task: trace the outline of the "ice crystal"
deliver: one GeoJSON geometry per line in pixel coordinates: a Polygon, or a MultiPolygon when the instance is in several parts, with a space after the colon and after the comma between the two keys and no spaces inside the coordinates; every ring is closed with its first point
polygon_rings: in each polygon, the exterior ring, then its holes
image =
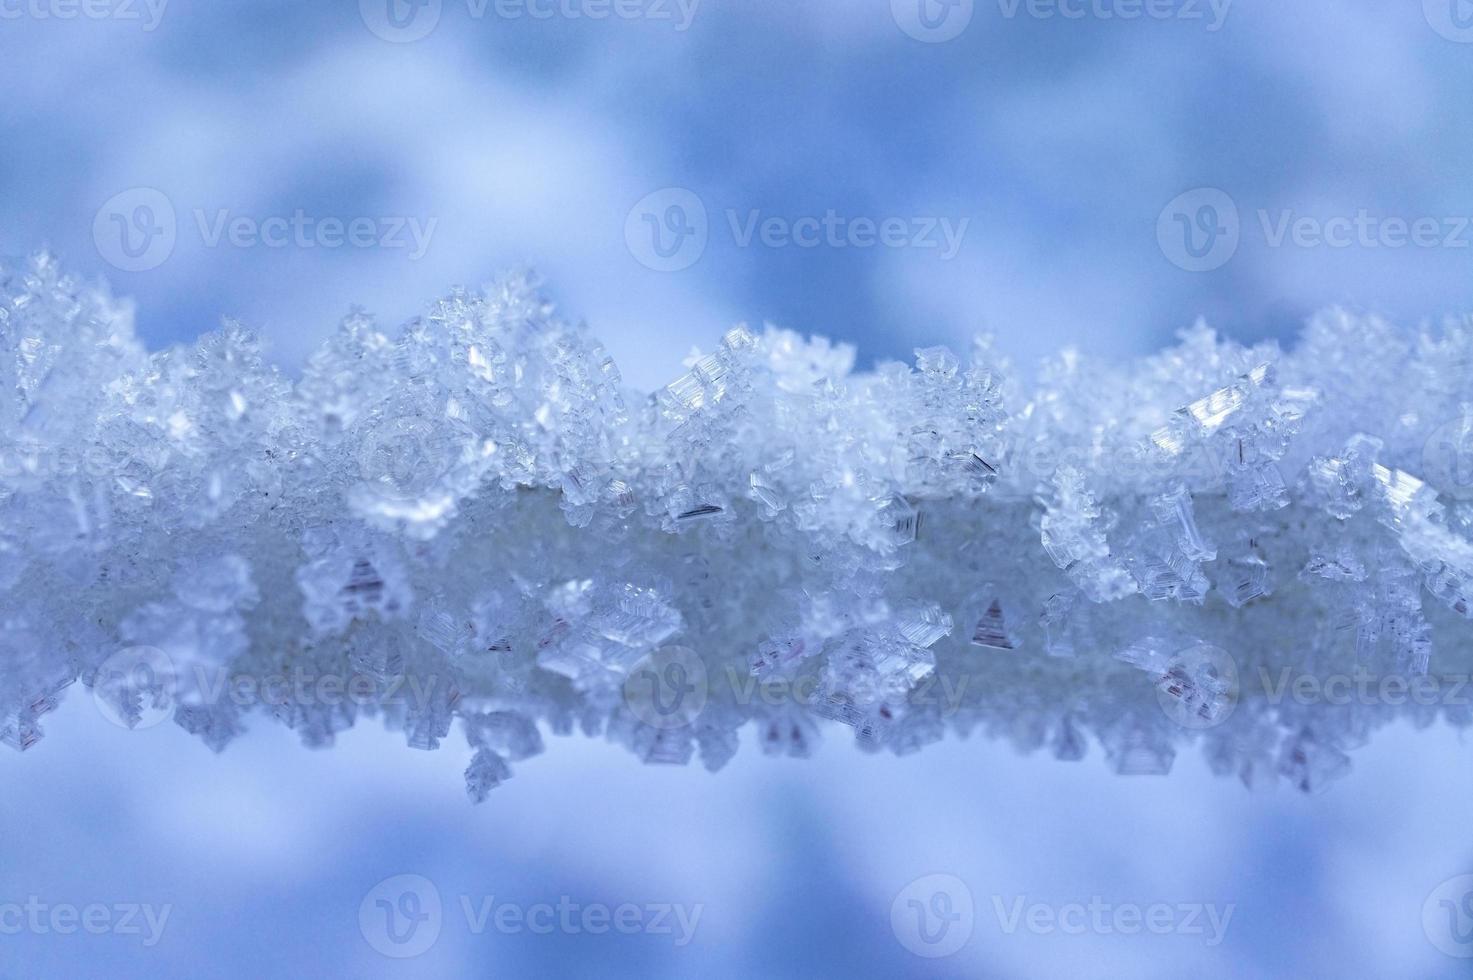
{"type": "Polygon", "coordinates": [[[355,310],[294,381],[268,363],[250,332],[232,323],[186,347],[148,354],[133,336],[131,307],[40,257],[0,267],[0,741],[25,750],[68,687],[81,680],[106,714],[127,728],[170,719],[219,750],[260,717],[288,725],[317,747],[367,715],[402,732],[409,746],[435,748],[458,726],[471,755],[465,781],[477,801],[543,749],[543,733],[607,735],[649,762],[725,764],[748,726],[769,755],[810,756],[828,719],[850,726],[863,747],[903,753],[973,729],[1077,760],[1094,740],[1123,775],[1167,772],[1182,742],[1201,742],[1214,769],[1254,785],[1278,775],[1309,791],[1337,777],[1372,728],[1397,717],[1473,721],[1461,692],[1473,654],[1473,376],[1465,371],[1473,323],[1415,336],[1371,318],[1333,312],[1313,320],[1296,348],[1231,344],[1199,325],[1158,356],[1115,368],[1066,352],[1026,388],[983,340],[964,358],[940,347],[856,373],[853,349],[783,330],[735,328],[662,391],[634,392],[587,330],[562,322],[526,276],[452,294],[397,333],[355,310]],[[1306,694],[1305,682],[1371,677],[1350,702],[1306,694]],[[1421,700],[1391,697],[1387,680],[1432,690],[1421,700]]]}

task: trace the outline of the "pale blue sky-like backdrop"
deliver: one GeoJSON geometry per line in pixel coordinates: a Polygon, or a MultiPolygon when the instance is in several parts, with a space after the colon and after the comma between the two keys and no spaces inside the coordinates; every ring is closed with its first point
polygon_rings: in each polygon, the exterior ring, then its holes
{"type": "Polygon", "coordinates": [[[1472,232],[1458,223],[1472,214],[1473,50],[1451,4],[1445,24],[1420,2],[1216,0],[1065,0],[1064,4],[1000,0],[924,1],[964,27],[950,40],[929,42],[912,0],[620,0],[391,0],[409,28],[392,27],[390,0],[320,3],[297,0],[93,0],[113,17],[35,16],[82,0],[4,0],[0,30],[1,248],[13,254],[49,243],[72,265],[139,299],[139,326],[154,345],[189,339],[230,314],[269,337],[282,363],[298,362],[355,302],[397,324],[454,283],[476,284],[512,264],[536,266],[569,316],[587,319],[642,388],[668,381],[692,345],[708,346],[734,321],[771,322],[856,342],[863,362],[990,330],[1025,367],[1065,342],[1108,355],[1155,349],[1200,315],[1239,338],[1292,337],[1306,314],[1338,302],[1410,322],[1473,310],[1472,232]],[[667,187],[689,190],[708,212],[707,246],[691,266],[671,273],[641,265],[624,232],[635,204],[667,187]],[[1170,260],[1156,232],[1169,202],[1200,187],[1222,190],[1237,209],[1235,252],[1209,271],[1189,272],[1170,260]],[[99,208],[141,187],[161,192],[175,209],[176,239],[166,259],[146,271],[122,271],[93,236],[99,208]],[[367,247],[214,235],[235,218],[260,226],[301,212],[308,221],[372,219],[367,247]],[[844,223],[901,221],[906,231],[879,245],[858,234],[795,241],[741,235],[755,217],[792,224],[832,213],[844,223]],[[1286,218],[1352,219],[1365,210],[1376,230],[1326,242],[1278,234],[1286,218]],[[1438,222],[1418,245],[1375,231],[1393,220],[1438,222]],[[931,219],[966,227],[958,250],[924,227],[931,219]],[[431,230],[424,249],[395,224],[431,230]]]}

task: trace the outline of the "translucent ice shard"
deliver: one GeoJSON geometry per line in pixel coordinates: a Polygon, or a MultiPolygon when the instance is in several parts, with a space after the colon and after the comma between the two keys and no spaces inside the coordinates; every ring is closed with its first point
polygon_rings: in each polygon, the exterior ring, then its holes
{"type": "Polygon", "coordinates": [[[467,791],[472,801],[479,803],[484,801],[491,790],[511,778],[511,771],[505,760],[494,752],[484,749],[476,752],[465,772],[467,791]]]}
{"type": "Polygon", "coordinates": [[[1284,746],[1278,770],[1292,785],[1306,792],[1321,792],[1331,782],[1347,773],[1350,765],[1350,760],[1344,753],[1316,738],[1312,731],[1307,729],[1287,741],[1284,746]]]}
{"type": "Polygon", "coordinates": [[[376,541],[367,533],[355,533],[342,538],[327,529],[314,529],[304,538],[304,551],[310,559],[296,570],[296,583],[305,599],[304,614],[314,629],[324,633],[341,633],[352,621],[372,615],[387,620],[402,617],[412,605],[413,595],[393,543],[376,541]]]}
{"type": "Polygon", "coordinates": [[[1010,604],[1006,606],[996,586],[986,586],[969,597],[968,606],[976,620],[969,640],[975,646],[997,650],[1011,651],[1021,649],[1023,642],[1012,625],[1017,615],[1017,609],[1010,604]]]}
{"type": "Polygon", "coordinates": [[[1109,544],[1107,534],[1113,523],[1113,517],[1099,506],[1094,495],[1086,488],[1084,475],[1073,468],[1063,468],[1056,477],[1054,498],[1047,506],[1039,521],[1043,549],[1058,567],[1068,574],[1093,602],[1106,602],[1122,598],[1136,592],[1138,588],[1109,544]]]}

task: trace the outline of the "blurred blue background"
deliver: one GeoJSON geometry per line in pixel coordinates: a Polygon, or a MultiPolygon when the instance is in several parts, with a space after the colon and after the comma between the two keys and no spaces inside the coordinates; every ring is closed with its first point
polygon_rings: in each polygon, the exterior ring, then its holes
{"type": "MultiPolygon", "coordinates": [[[[691,345],[710,346],[734,321],[771,322],[856,343],[862,364],[989,331],[1024,368],[1062,345],[1113,357],[1156,349],[1200,315],[1236,339],[1292,338],[1308,313],[1338,303],[1412,323],[1473,310],[1468,216],[1473,215],[1473,37],[1464,0],[1255,0],[1154,4],[1170,16],[1124,19],[1131,0],[1092,0],[1078,19],[1009,0],[626,1],[631,17],[592,18],[601,0],[540,0],[546,19],[508,1],[89,0],[0,0],[0,254],[51,245],[69,266],[138,299],[138,326],[152,347],[189,340],[231,315],[260,331],[282,365],[295,366],[356,302],[397,324],[455,283],[478,284],[509,266],[534,265],[568,316],[587,320],[639,388],[670,381],[691,345]],[[966,229],[958,248],[743,243],[732,222],[824,216],[966,229]],[[225,217],[254,226],[296,215],[431,229],[425,249],[210,243],[209,226],[225,217]],[[1274,238],[1286,217],[1325,223],[1364,214],[1375,222],[1433,220],[1437,241],[1398,245],[1385,233],[1341,247],[1274,238]],[[640,236],[678,199],[705,212],[705,229],[665,272],[640,236]],[[132,271],[119,237],[159,195],[174,212],[172,243],[132,271]]],[[[171,726],[122,737],[75,696],[28,755],[0,754],[0,901],[172,903],[173,919],[155,948],[121,936],[0,935],[0,977],[586,975],[1327,976],[1464,976],[1421,934],[1422,901],[1441,880],[1473,869],[1471,768],[1455,733],[1393,730],[1355,757],[1356,773],[1322,797],[1252,796],[1185,751],[1167,780],[1114,778],[1096,753],[1077,766],[1017,757],[1007,745],[955,741],[903,760],[862,756],[836,731],[810,763],[770,762],[748,747],[722,775],[648,768],[603,743],[560,738],[479,809],[464,801],[459,752],[410,753],[394,735],[361,727],[332,752],[310,753],[267,723],[218,758],[171,726]],[[696,941],[680,950],[658,937],[474,936],[451,922],[425,957],[402,963],[377,956],[357,929],[358,902],[380,880],[403,872],[432,878],[449,905],[457,895],[704,904],[696,941]],[[1235,902],[1226,943],[1206,950],[1198,937],[1002,934],[991,896],[1054,902],[1235,902]],[[889,929],[890,902],[911,879],[937,871],[965,879],[977,903],[975,935],[957,956],[932,962],[909,955],[889,929]]],[[[700,230],[689,206],[665,232],[700,230]]]]}
{"type": "MultiPolygon", "coordinates": [[[[692,344],[710,345],[733,321],[767,321],[857,342],[863,362],[992,330],[1025,367],[1065,342],[1110,355],[1155,349],[1200,315],[1237,338],[1292,337],[1305,315],[1335,302],[1383,312],[1404,322],[1473,310],[1469,232],[1451,247],[1272,248],[1256,213],[1449,220],[1473,215],[1467,160],[1473,155],[1473,45],[1447,39],[1417,2],[1236,0],[1219,23],[1207,0],[1166,0],[1183,14],[1172,19],[1034,18],[1012,0],[958,0],[966,29],[945,43],[920,42],[900,29],[910,0],[702,0],[685,26],[676,0],[622,0],[649,14],[635,18],[496,16],[511,0],[422,0],[439,12],[427,37],[399,44],[374,34],[392,0],[169,0],[155,19],[141,0],[88,0],[126,6],[136,19],[0,18],[1,247],[14,254],[45,243],[139,301],[141,328],[154,345],[189,339],[230,314],[263,332],[284,364],[297,363],[355,302],[397,324],[454,283],[477,284],[510,265],[535,265],[571,317],[588,319],[641,387],[668,381],[692,344]],[[313,218],[395,217],[436,223],[428,250],[416,261],[407,249],[208,247],[193,212],[264,219],[301,210],[313,218]],[[738,246],[725,212],[795,219],[833,211],[846,218],[969,220],[963,248],[948,262],[932,249],[738,246]],[[689,188],[711,213],[710,244],[695,265],[674,274],[644,268],[626,248],[625,221],[636,202],[665,187],[689,188]],[[1181,192],[1220,187],[1241,210],[1241,244],[1229,262],[1208,272],[1188,273],[1164,257],[1156,232],[1162,209],[1181,192]],[[178,210],[178,246],[157,269],[124,273],[103,259],[92,234],[99,207],[137,187],[161,190],[178,210]]],[[[4,9],[63,4],[81,0],[5,0],[4,9]]],[[[584,10],[610,0],[554,0],[584,10]]],[[[1124,9],[1134,0],[1087,0],[1124,9]]]]}

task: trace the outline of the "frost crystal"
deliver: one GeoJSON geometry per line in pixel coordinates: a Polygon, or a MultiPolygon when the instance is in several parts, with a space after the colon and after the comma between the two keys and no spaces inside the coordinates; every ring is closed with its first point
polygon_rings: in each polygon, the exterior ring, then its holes
{"type": "Polygon", "coordinates": [[[69,685],[81,680],[107,715],[128,728],[171,719],[218,750],[263,716],[322,746],[365,715],[402,731],[409,746],[433,749],[458,725],[471,753],[466,786],[477,801],[543,748],[543,733],[607,735],[648,761],[724,765],[749,723],[767,754],[809,756],[827,718],[852,727],[862,746],[902,753],[975,728],[1073,760],[1094,737],[1119,773],[1166,772],[1182,742],[1201,741],[1214,768],[1254,784],[1277,775],[1312,790],[1341,774],[1370,729],[1399,716],[1469,723],[1464,684],[1473,650],[1473,323],[1418,336],[1339,312],[1314,319],[1296,349],[1229,344],[1199,325],[1170,350],[1119,370],[1065,353],[1027,391],[984,341],[965,360],[939,347],[856,374],[853,349],[775,329],[734,329],[661,392],[629,391],[605,350],[582,329],[561,322],[526,277],[451,295],[395,335],[355,311],[293,381],[263,360],[257,340],[235,323],[187,347],[149,354],[134,339],[130,305],[68,277],[45,255],[0,271],[0,740],[24,750],[69,685]],[[1332,678],[1369,678],[1348,701],[1328,697],[1332,678]],[[1431,696],[1393,697],[1392,680],[1431,696]]]}

